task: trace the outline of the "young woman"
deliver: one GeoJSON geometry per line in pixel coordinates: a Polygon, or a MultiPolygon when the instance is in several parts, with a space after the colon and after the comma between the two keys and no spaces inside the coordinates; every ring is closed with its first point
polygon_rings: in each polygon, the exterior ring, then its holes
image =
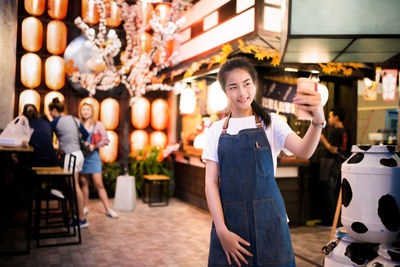
{"type": "Polygon", "coordinates": [[[65,151],[64,169],[68,169],[68,165],[71,155],[75,155],[76,159],[74,172],[78,206],[80,222],[80,228],[85,228],[89,226],[89,224],[84,215],[83,210],[83,195],[78,181],[79,173],[82,169],[84,157],[80,149],[79,136],[79,131],[81,131],[85,139],[89,134],[80,122],[78,118],[64,114],[64,104],[60,102],[58,98],[54,98],[49,105],[50,114],[53,119],[50,123],[51,128],[55,133],[59,142],[59,149],[65,151]]]}
{"type": "Polygon", "coordinates": [[[319,141],[320,134],[325,121],[319,93],[315,92],[306,95],[298,96],[294,99],[294,103],[300,105],[313,114],[313,122],[303,139],[296,135],[284,121],[277,115],[268,113],[254,101],[256,92],[257,74],[255,70],[247,60],[242,58],[233,58],[224,63],[219,70],[218,79],[229,100],[231,113],[228,117],[214,123],[210,128],[202,158],[206,161],[206,183],[205,190],[208,204],[213,220],[211,232],[209,259],[209,266],[227,266],[234,262],[239,266],[243,264],[257,266],[295,266],[294,254],[292,249],[287,217],[284,203],[274,177],[277,163],[277,156],[282,148],[286,148],[301,158],[309,158],[313,153],[319,141]]]}
{"type": "Polygon", "coordinates": [[[87,141],[90,145],[91,154],[85,158],[80,178],[84,199],[84,211],[85,215],[89,214],[88,204],[89,200],[89,186],[88,188],[90,174],[92,176],[94,184],[105,209],[106,216],[113,218],[118,218],[118,214],[114,210],[110,208],[107,193],[104,187],[102,179],[102,164],[99,153],[99,148],[108,144],[109,141],[107,135],[106,130],[102,123],[93,119],[94,111],[92,105],[85,103],[80,107],[80,116],[82,123],[89,134],[87,141]]]}

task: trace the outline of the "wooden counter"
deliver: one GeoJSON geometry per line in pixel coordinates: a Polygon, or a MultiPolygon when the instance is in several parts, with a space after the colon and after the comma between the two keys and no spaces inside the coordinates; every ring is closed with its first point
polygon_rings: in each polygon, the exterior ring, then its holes
{"type": "MultiPolygon", "coordinates": [[[[282,158],[278,163],[276,174],[276,180],[283,197],[291,224],[303,224],[305,220],[309,219],[310,209],[309,184],[309,164],[308,160],[303,160],[292,158],[282,158]]],[[[187,202],[204,210],[208,211],[208,208],[205,195],[205,164],[201,162],[200,157],[188,154],[179,150],[174,155],[175,196],[187,202]]]]}

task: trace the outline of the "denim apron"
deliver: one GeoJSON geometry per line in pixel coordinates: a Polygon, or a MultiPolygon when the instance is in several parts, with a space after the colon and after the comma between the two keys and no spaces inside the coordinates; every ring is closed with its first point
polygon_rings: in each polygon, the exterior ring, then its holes
{"type": "MultiPolygon", "coordinates": [[[[275,180],[273,162],[270,145],[260,120],[256,114],[257,128],[244,129],[235,135],[231,135],[226,132],[230,116],[226,120],[219,139],[218,150],[220,185],[219,191],[226,225],[228,229],[250,243],[250,247],[241,245],[253,254],[253,257],[244,256],[247,260],[249,266],[295,266],[295,262],[292,247],[284,202],[275,180]]],[[[229,266],[223,249],[216,233],[215,226],[213,222],[211,233],[209,259],[208,266],[229,266]]],[[[242,262],[242,266],[246,265],[242,262]]]]}

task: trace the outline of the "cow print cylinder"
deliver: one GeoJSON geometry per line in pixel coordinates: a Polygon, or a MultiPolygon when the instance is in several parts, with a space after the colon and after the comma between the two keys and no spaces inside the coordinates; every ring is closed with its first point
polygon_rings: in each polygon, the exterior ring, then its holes
{"type": "Polygon", "coordinates": [[[342,209],[341,220],[349,235],[361,241],[373,243],[391,243],[399,240],[400,228],[400,159],[395,146],[353,146],[351,157],[342,164],[342,209]]]}
{"type": "Polygon", "coordinates": [[[392,247],[391,245],[385,244],[381,244],[379,247],[378,252],[379,256],[374,259],[365,266],[370,267],[376,267],[380,266],[385,267],[400,267],[400,248],[392,247]]]}
{"type": "MultiPolygon", "coordinates": [[[[364,266],[370,261],[378,256],[377,252],[378,244],[366,243],[357,240],[347,235],[342,235],[342,238],[332,252],[324,257],[324,267],[345,267],[360,266],[364,266]]],[[[335,235],[338,237],[338,234],[335,235]]]]}

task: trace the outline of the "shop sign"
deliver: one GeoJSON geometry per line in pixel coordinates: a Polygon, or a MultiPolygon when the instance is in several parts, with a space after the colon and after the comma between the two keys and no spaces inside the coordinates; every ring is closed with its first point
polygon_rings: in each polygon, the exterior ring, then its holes
{"type": "Polygon", "coordinates": [[[397,78],[398,70],[396,69],[383,69],[382,74],[382,96],[384,101],[395,101],[396,93],[397,82],[397,78]]]}

